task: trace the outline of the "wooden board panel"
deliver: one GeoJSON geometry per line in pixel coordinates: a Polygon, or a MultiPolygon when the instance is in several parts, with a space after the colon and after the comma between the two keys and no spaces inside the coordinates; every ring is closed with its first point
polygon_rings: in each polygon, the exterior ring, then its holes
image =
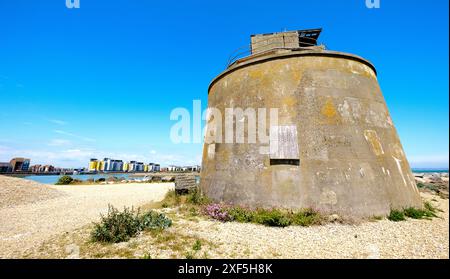
{"type": "Polygon", "coordinates": [[[297,131],[297,126],[272,126],[270,130],[270,159],[299,159],[299,153],[297,131]]]}

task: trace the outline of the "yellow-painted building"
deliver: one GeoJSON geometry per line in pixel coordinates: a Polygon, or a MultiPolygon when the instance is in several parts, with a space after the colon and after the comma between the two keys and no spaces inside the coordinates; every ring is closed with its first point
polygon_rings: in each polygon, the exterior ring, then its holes
{"type": "Polygon", "coordinates": [[[148,172],[148,170],[149,166],[148,165],[144,165],[144,172],[148,172]]]}
{"type": "Polygon", "coordinates": [[[99,161],[97,164],[97,171],[103,171],[104,165],[103,161],[99,161]]]}
{"type": "Polygon", "coordinates": [[[89,171],[93,171],[97,170],[97,166],[98,162],[96,161],[90,161],[89,164],[89,171]]]}
{"type": "Polygon", "coordinates": [[[129,163],[124,163],[123,166],[123,171],[128,171],[129,165],[129,163]]]}

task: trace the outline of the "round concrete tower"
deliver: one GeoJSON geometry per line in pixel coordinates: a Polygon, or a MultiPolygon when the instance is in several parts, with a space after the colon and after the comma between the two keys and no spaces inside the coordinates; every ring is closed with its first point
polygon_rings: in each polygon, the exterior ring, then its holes
{"type": "MultiPolygon", "coordinates": [[[[214,201],[253,207],[314,208],[322,211],[362,217],[388,214],[391,208],[422,207],[422,202],[407,160],[378,84],[376,71],[373,65],[363,58],[350,54],[325,50],[316,44],[321,29],[315,29],[252,36],[251,55],[234,62],[210,84],[208,95],[208,107],[216,109],[223,116],[208,117],[207,128],[215,131],[215,141],[205,142],[200,185],[202,192],[214,201]],[[228,108],[254,109],[259,115],[260,109],[266,109],[266,126],[260,132],[270,137],[269,141],[249,143],[251,124],[245,123],[245,142],[231,142],[218,138],[217,134],[226,135],[226,113],[228,108]],[[269,122],[269,109],[277,108],[277,124],[269,122]]],[[[237,129],[237,124],[249,121],[248,117],[233,117],[231,127],[237,129]]]]}

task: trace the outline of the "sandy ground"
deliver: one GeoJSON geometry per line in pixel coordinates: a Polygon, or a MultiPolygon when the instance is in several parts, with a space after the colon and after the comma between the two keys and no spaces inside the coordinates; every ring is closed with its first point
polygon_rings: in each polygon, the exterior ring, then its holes
{"type": "MultiPolygon", "coordinates": [[[[120,209],[124,206],[135,207],[155,201],[162,200],[168,190],[174,188],[173,183],[136,184],[130,183],[128,184],[102,185],[88,186],[51,186],[39,184],[48,192],[55,194],[50,198],[39,200],[32,200],[25,203],[19,202],[14,206],[0,208],[0,258],[20,257],[25,250],[39,245],[44,241],[55,235],[62,234],[68,232],[99,219],[99,213],[107,213],[108,203],[120,209]]],[[[0,183],[0,188],[7,187],[0,183]]],[[[4,182],[7,178],[3,178],[0,182],[4,182]]],[[[21,180],[21,183],[29,183],[21,180]]]]}
{"type": "Polygon", "coordinates": [[[32,203],[45,200],[63,196],[64,193],[46,185],[32,181],[18,178],[5,176],[0,175],[0,209],[7,207],[12,207],[23,204],[32,203]]]}

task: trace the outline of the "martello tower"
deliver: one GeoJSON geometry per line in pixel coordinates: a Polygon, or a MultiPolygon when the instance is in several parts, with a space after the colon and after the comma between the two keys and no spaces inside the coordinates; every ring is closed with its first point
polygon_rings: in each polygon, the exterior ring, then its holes
{"type": "MultiPolygon", "coordinates": [[[[391,208],[400,208],[410,206],[421,207],[421,200],[411,171],[379,86],[375,67],[365,59],[351,54],[327,50],[316,43],[322,29],[251,35],[250,55],[230,63],[226,70],[213,80],[208,89],[208,107],[217,109],[225,115],[226,108],[278,108],[278,123],[274,126],[267,125],[266,134],[277,133],[277,140],[270,139],[270,153],[260,154],[260,144],[211,142],[205,143],[200,187],[204,194],[216,201],[255,207],[314,208],[324,211],[356,216],[367,216],[388,214],[391,208]],[[276,144],[278,148],[271,148],[276,144]]],[[[217,127],[218,120],[210,117],[207,124],[209,129],[221,129],[224,134],[224,127],[217,127]]],[[[235,123],[246,119],[233,119],[235,123]]]]}

